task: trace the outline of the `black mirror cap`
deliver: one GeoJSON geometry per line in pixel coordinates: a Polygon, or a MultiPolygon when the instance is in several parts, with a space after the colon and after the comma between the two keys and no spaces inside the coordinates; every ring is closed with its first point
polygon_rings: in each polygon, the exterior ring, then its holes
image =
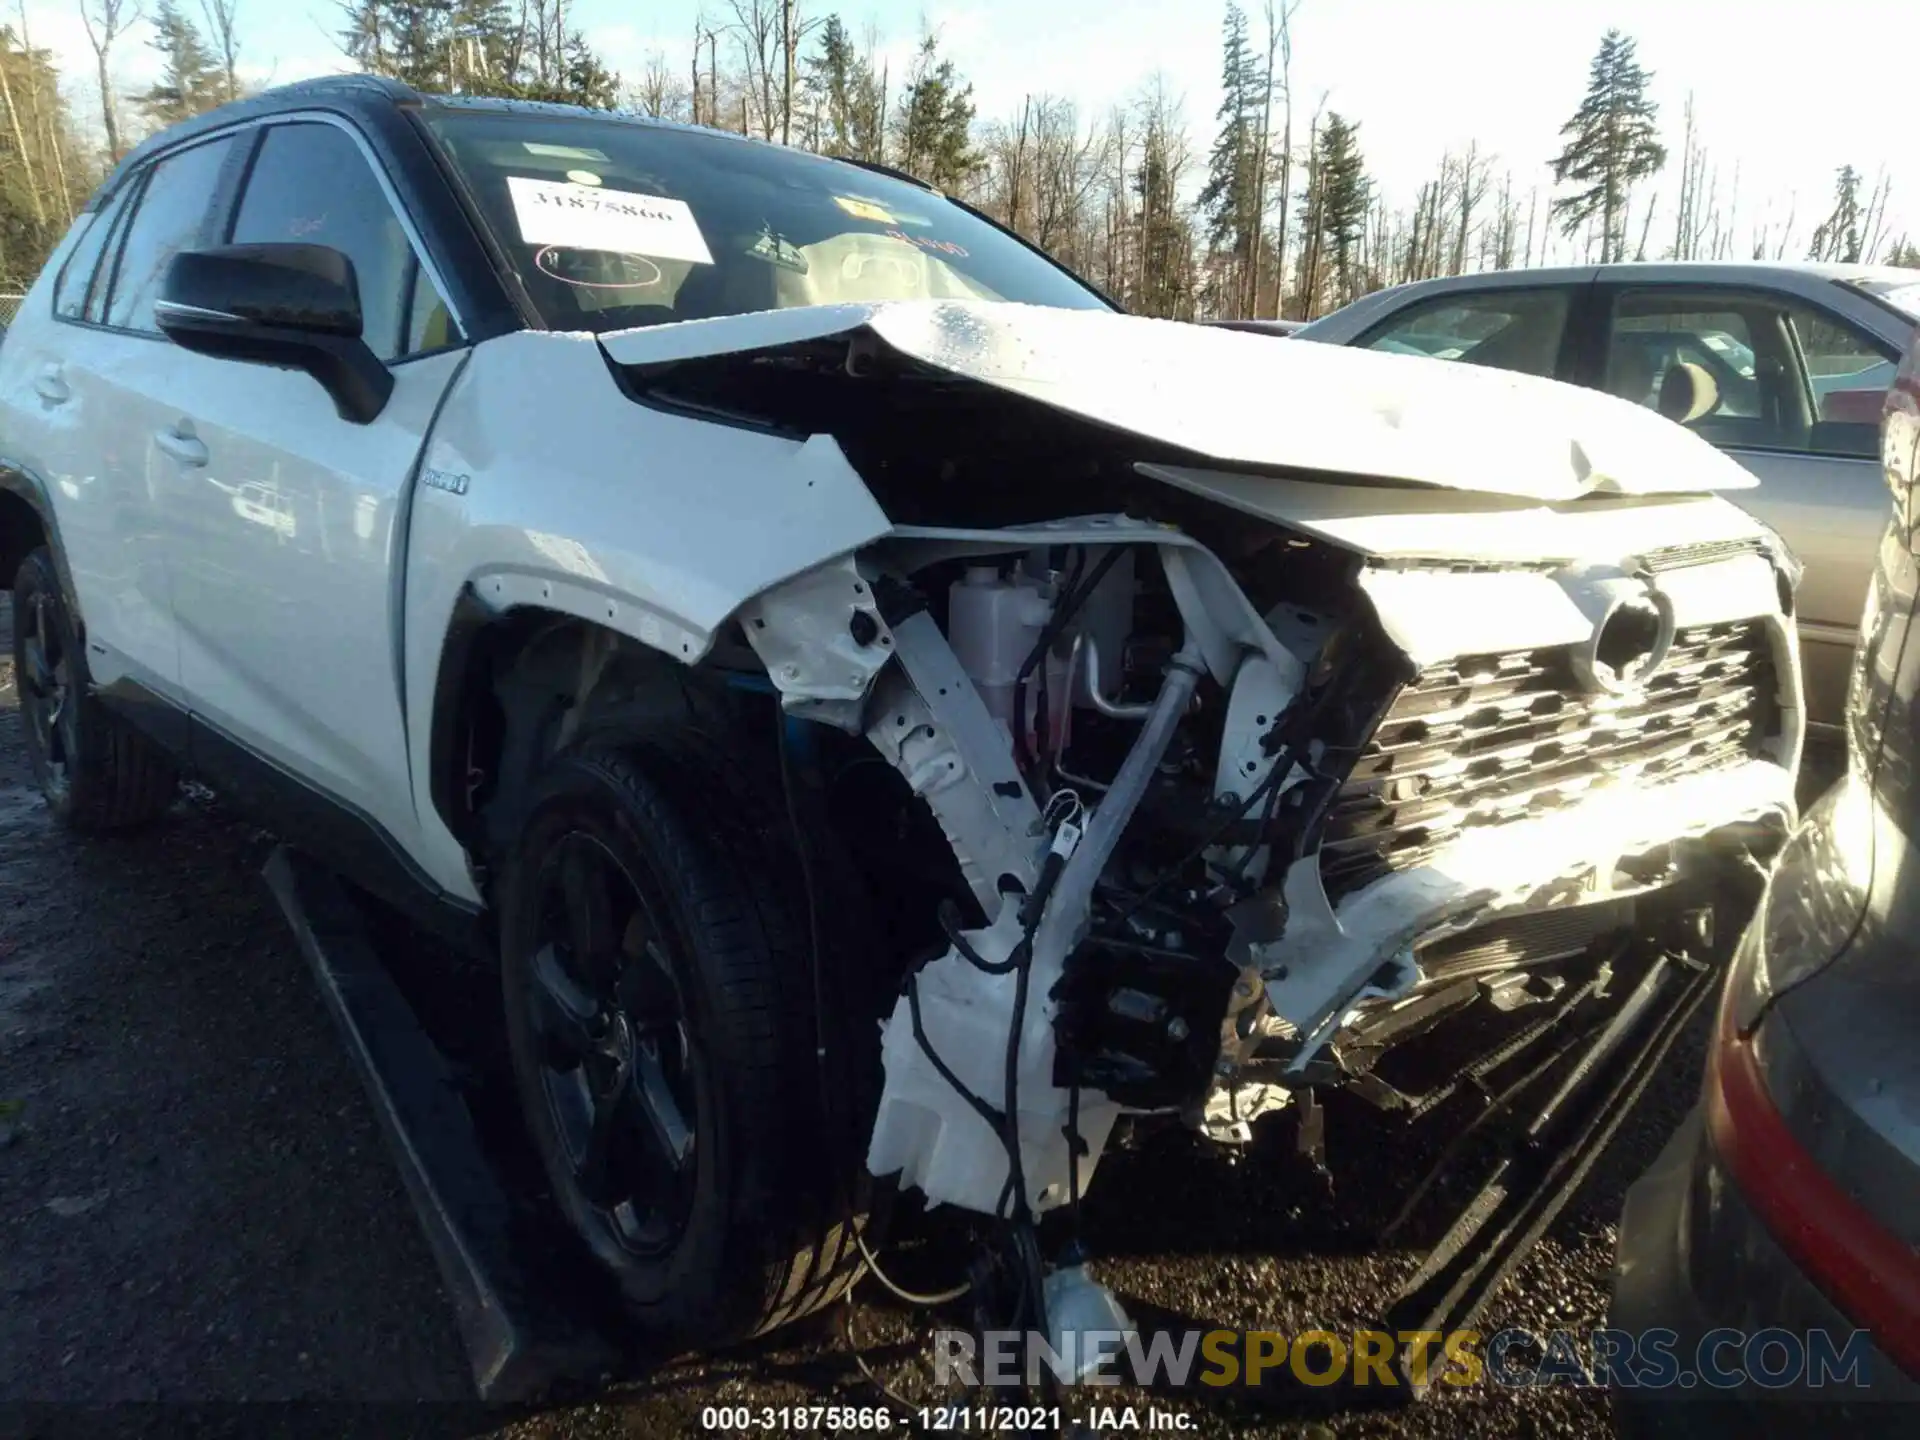
{"type": "Polygon", "coordinates": [[[218,316],[247,323],[347,338],[362,336],[362,318],[356,273],[350,257],[332,247],[294,243],[262,243],[183,251],[173,258],[163,283],[157,312],[164,330],[170,313],[195,312],[209,321],[218,316]]]}
{"type": "Polygon", "coordinates": [[[331,247],[293,243],[264,243],[184,251],[172,258],[154,309],[158,328],[182,348],[213,357],[305,370],[327,389],[341,418],[364,425],[380,414],[393,390],[393,376],[364,342],[356,274],[350,258],[331,247]]]}

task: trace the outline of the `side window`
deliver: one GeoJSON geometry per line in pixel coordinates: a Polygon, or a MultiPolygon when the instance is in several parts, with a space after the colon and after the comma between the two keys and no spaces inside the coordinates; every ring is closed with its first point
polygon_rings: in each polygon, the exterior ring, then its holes
{"type": "Polygon", "coordinates": [[[86,228],[63,268],[56,284],[54,302],[55,316],[72,320],[90,318],[87,307],[102,255],[106,251],[108,238],[115,230],[137,185],[131,182],[123,185],[111,200],[87,218],[86,228]]]}
{"type": "Polygon", "coordinates": [[[1834,320],[1796,302],[1747,294],[1627,292],[1615,302],[1603,388],[1619,397],[1650,408],[1722,446],[1876,458],[1879,409],[1896,367],[1883,351],[1834,320]]]}
{"type": "Polygon", "coordinates": [[[1817,452],[1873,459],[1879,458],[1879,426],[1888,391],[1898,373],[1897,357],[1834,319],[1807,306],[1792,305],[1787,313],[1806,372],[1813,414],[1811,448],[1817,452]]]}
{"type": "Polygon", "coordinates": [[[151,311],[172,256],[198,242],[231,140],[224,137],[172,155],[156,163],[142,192],[113,269],[106,301],[105,322],[116,327],[157,332],[151,311]]]}
{"type": "Polygon", "coordinates": [[[1567,323],[1570,296],[1563,288],[1519,291],[1501,291],[1439,297],[1401,310],[1361,340],[1364,349],[1456,360],[1550,378],[1555,375],[1567,323]]]}
{"type": "Polygon", "coordinates": [[[1762,413],[1760,373],[1754,330],[1747,310],[1726,302],[1643,292],[1625,294],[1616,302],[1602,385],[1609,393],[1725,441],[1746,431],[1748,440],[1756,438],[1762,413]]]}
{"type": "Polygon", "coordinates": [[[344,253],[353,263],[362,308],[364,337],[378,358],[389,361],[418,350],[457,342],[443,302],[419,266],[407,236],[367,158],[349,134],[331,124],[306,122],[270,127],[256,157],[234,222],[233,243],[294,242],[324,245],[344,253]]]}
{"type": "Polygon", "coordinates": [[[451,311],[426,272],[416,261],[411,267],[412,276],[406,335],[405,354],[425,353],[465,343],[464,338],[452,318],[451,311]]]}

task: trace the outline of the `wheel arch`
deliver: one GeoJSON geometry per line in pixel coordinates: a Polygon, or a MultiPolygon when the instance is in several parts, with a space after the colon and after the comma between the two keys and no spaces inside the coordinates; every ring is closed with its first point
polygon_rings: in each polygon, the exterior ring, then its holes
{"type": "Polygon", "coordinates": [[[681,725],[701,712],[698,694],[751,676],[733,677],[700,660],[688,636],[685,657],[579,610],[544,604],[492,605],[470,584],[457,597],[441,643],[429,720],[428,789],[436,813],[471,856],[484,864],[514,832],[526,797],[544,759],[588,731],[617,727],[636,735],[681,725]]]}
{"type": "Polygon", "coordinates": [[[44,544],[50,551],[65,601],[77,631],[84,633],[82,614],[71,578],[46,487],[39,477],[10,461],[0,460],[0,589],[10,590],[17,570],[28,553],[44,544]]]}

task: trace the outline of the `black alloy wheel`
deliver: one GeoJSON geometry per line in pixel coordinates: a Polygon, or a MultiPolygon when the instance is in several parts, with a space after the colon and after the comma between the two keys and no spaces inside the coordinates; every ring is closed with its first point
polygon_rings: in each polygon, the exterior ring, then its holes
{"type": "Polygon", "coordinates": [[[658,1257],[680,1240],[692,1204],[697,1161],[698,1088],[692,1063],[688,1025],[660,900],[593,834],[575,830],[562,836],[547,854],[537,883],[538,943],[529,967],[532,1021],[539,1041],[540,1082],[558,1139],[580,1194],[599,1214],[617,1242],[638,1256],[658,1257]]]}
{"type": "Polygon", "coordinates": [[[12,652],[28,757],[37,782],[58,822],[80,833],[130,830],[163,816],[177,795],[178,778],[169,756],[93,694],[84,638],[71,610],[50,551],[43,547],[28,553],[12,580],[12,652]]]}
{"type": "Polygon", "coordinates": [[[38,777],[48,800],[58,808],[71,794],[69,759],[78,751],[77,706],[73,702],[73,671],[68,652],[66,628],[57,610],[58,597],[38,589],[17,601],[15,646],[19,700],[38,777]]]}
{"type": "MultiPolygon", "coordinates": [[[[868,1018],[835,1035],[834,1095],[846,1097],[846,1124],[829,1124],[814,1019],[814,973],[803,899],[784,815],[766,808],[781,792],[750,774],[745,749],[679,733],[624,740],[608,738],[553,757],[530,788],[495,881],[505,1018],[521,1109],[557,1209],[616,1288],[632,1322],[653,1341],[694,1349],[740,1341],[822,1308],[859,1275],[860,1180],[866,1127],[851,1077],[878,1073],[878,1027],[868,1018]]],[[[837,1033],[844,1006],[834,1006],[828,1024],[837,1033]]]]}

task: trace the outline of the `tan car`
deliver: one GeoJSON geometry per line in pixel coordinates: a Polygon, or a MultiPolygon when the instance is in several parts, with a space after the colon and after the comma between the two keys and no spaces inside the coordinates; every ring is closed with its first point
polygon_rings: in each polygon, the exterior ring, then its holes
{"type": "Polygon", "coordinates": [[[1878,453],[1877,427],[1884,396],[1920,324],[1920,270],[1812,264],[1663,263],[1498,272],[1418,282],[1378,292],[1298,330],[1293,338],[1490,365],[1602,389],[1661,411],[1730,454],[1763,482],[1737,500],[1780,533],[1806,567],[1797,602],[1811,726],[1837,737],[1862,603],[1889,504],[1878,453]],[[1672,374],[1684,365],[1687,385],[1672,374]]]}

